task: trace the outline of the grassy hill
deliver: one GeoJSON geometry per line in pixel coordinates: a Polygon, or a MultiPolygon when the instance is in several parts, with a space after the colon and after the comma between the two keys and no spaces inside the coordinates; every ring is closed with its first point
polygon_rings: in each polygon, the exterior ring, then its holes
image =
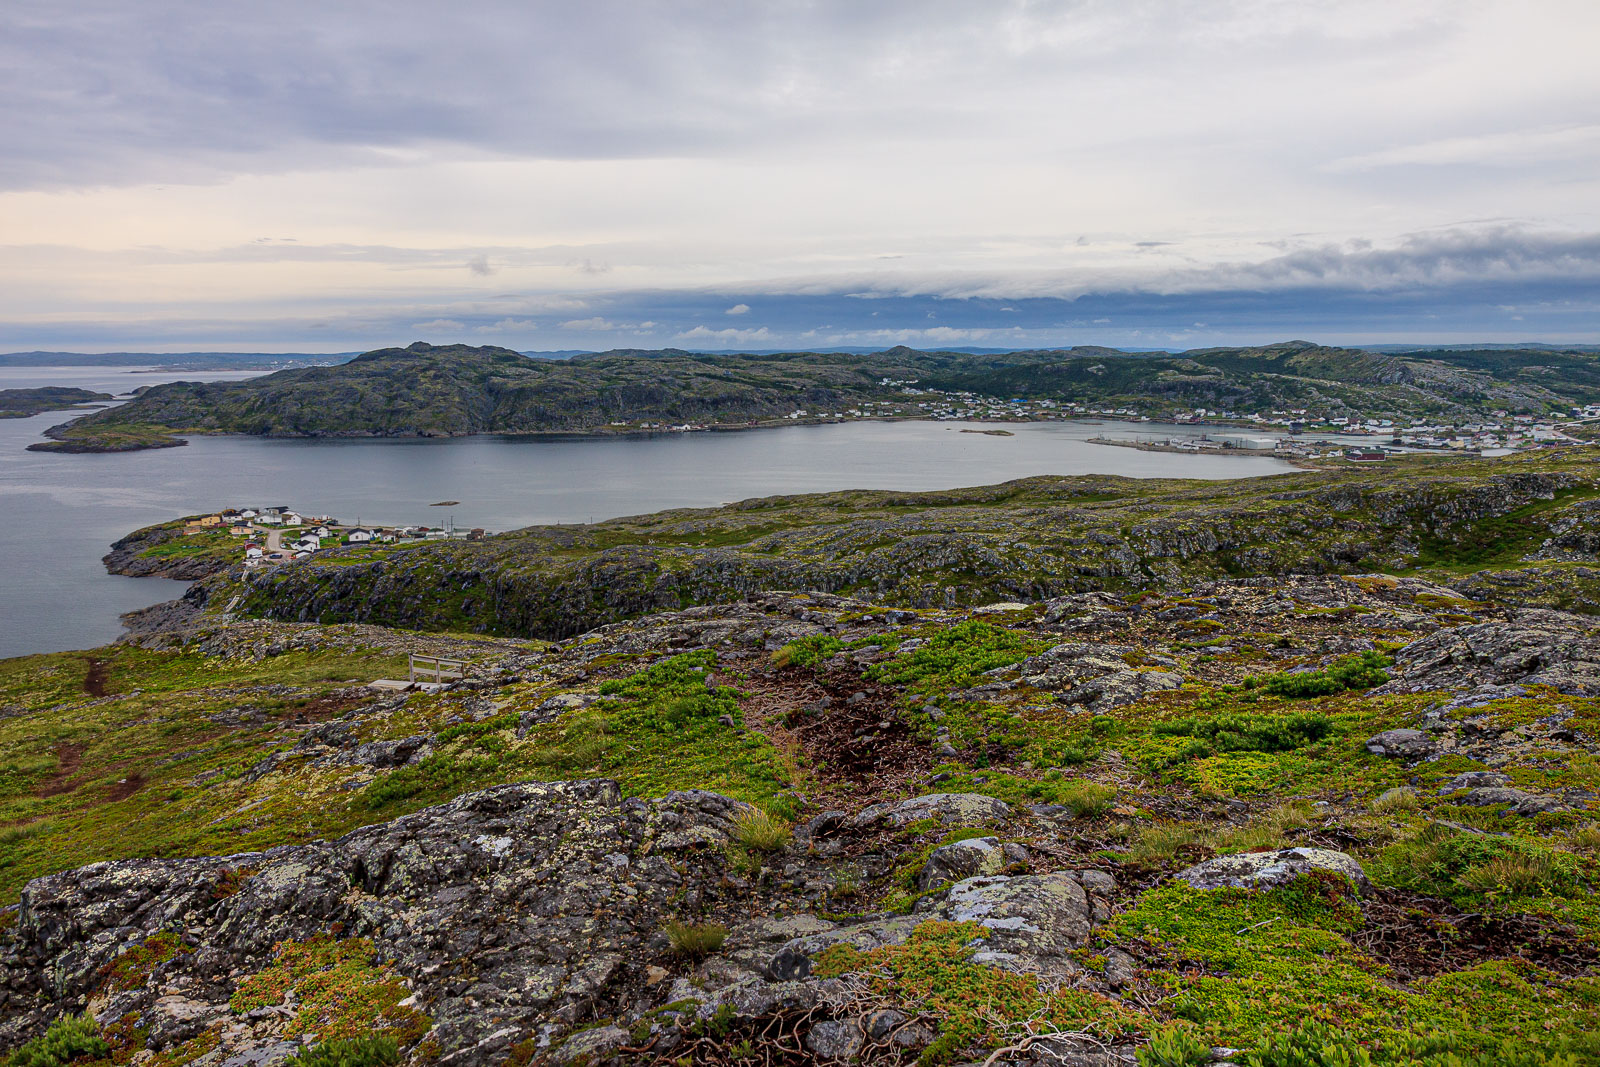
{"type": "Polygon", "coordinates": [[[882,380],[916,380],[918,388],[1137,408],[1153,416],[1205,407],[1244,414],[1305,407],[1326,415],[1466,416],[1497,408],[1534,413],[1600,400],[1600,365],[1593,356],[1544,352],[1431,353],[1439,358],[1391,355],[1293,342],[1256,348],[1199,350],[1178,355],[1133,355],[1097,348],[982,354],[920,351],[901,347],[867,355],[836,353],[698,355],[680,351],[619,351],[548,361],[493,347],[413,345],[370,352],[337,366],[292,369],[241,382],[176,382],[153,387],[129,403],[49,431],[60,444],[91,448],[97,441],[160,443],[178,433],[230,433],[272,436],[454,436],[485,433],[588,433],[649,423],[748,426],[803,410],[827,413],[868,401],[908,402],[910,398],[882,380]]]}

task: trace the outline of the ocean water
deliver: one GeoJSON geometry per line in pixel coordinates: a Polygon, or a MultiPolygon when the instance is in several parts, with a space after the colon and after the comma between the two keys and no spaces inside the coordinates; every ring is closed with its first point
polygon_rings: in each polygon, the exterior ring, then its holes
{"type": "MultiPolygon", "coordinates": [[[[283,504],[350,522],[453,524],[497,531],[538,524],[583,522],[677,507],[711,506],[752,497],[854,488],[923,490],[987,484],[1030,475],[1115,474],[1136,477],[1240,478],[1283,473],[1293,468],[1272,457],[1159,454],[1087,442],[1094,435],[1193,433],[1193,428],[1084,422],[1013,424],[1010,438],[959,431],[994,427],[957,423],[847,423],[741,432],[672,434],[645,438],[534,438],[493,436],[405,440],[273,440],[237,437],[194,437],[186,447],[123,454],[79,455],[26,452],[25,446],[68,415],[47,413],[27,419],[0,420],[0,658],[102,645],[120,634],[119,614],[181,595],[183,583],[107,575],[99,561],[113,540],[143,525],[232,505],[283,504]],[[428,506],[444,499],[461,502],[447,509],[428,506]]],[[[80,368],[0,368],[0,388],[66,384],[116,393],[173,378],[249,377],[249,373],[166,375],[80,368]]]]}

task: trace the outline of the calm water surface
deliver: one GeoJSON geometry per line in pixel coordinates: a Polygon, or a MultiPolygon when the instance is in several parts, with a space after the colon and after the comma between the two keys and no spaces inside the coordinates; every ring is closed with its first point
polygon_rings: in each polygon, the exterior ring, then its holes
{"type": "MultiPolygon", "coordinates": [[[[1286,472],[1290,465],[1268,457],[1226,457],[1149,453],[1085,442],[1108,428],[1096,422],[1020,424],[1010,438],[958,432],[973,425],[956,423],[864,423],[792,427],[743,433],[697,433],[647,438],[544,440],[495,436],[438,440],[278,440],[195,437],[187,447],[112,455],[29,453],[24,447],[67,416],[48,413],[28,419],[0,420],[0,632],[0,657],[99,646],[120,634],[119,614],[179,595],[181,583],[106,575],[99,561],[112,541],[140,526],[229,505],[284,504],[349,522],[442,524],[502,530],[543,523],[590,521],[675,507],[708,506],[758,496],[852,488],[921,490],[987,484],[1035,474],[1116,474],[1137,477],[1237,478],[1286,472]],[[428,507],[441,500],[461,501],[451,509],[428,507]]],[[[56,383],[119,393],[181,375],[132,375],[119,368],[0,368],[0,388],[56,383]]],[[[189,373],[189,380],[246,377],[250,374],[189,373]]],[[[1143,423],[1138,432],[1166,434],[1169,428],[1143,423]]]]}

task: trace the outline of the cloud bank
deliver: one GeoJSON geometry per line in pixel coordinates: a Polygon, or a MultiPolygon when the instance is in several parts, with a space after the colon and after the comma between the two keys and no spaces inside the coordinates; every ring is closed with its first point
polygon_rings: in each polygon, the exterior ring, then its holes
{"type": "Polygon", "coordinates": [[[1600,340],[1590,300],[1600,225],[1600,6],[1584,0],[1336,0],[1312,5],[1269,0],[1059,0],[705,3],[658,0],[464,0],[447,8],[417,0],[274,4],[15,0],[0,11],[0,347],[289,344],[343,348],[402,340],[414,324],[530,347],[664,343],[771,347],[829,338],[1065,344],[1098,331],[1332,332],[1376,340],[1421,330],[1562,331],[1570,339],[1600,340]]]}

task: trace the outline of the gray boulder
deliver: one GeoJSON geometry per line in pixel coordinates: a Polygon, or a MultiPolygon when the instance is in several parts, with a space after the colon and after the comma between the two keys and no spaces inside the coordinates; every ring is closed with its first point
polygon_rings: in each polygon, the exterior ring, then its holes
{"type": "Polygon", "coordinates": [[[1483,786],[1471,789],[1454,803],[1479,807],[1497,807],[1503,809],[1504,813],[1526,816],[1562,810],[1564,806],[1559,799],[1550,796],[1531,794],[1523,790],[1506,786],[1483,786]]]}
{"type": "Polygon", "coordinates": [[[883,821],[896,828],[927,819],[933,819],[946,826],[980,827],[1007,821],[1011,815],[1010,807],[999,799],[979,794],[956,794],[940,793],[927,795],[899,802],[873,805],[859,812],[851,822],[856,827],[867,827],[883,821]]]}
{"type": "Polygon", "coordinates": [[[1092,926],[1091,902],[1078,880],[1066,871],[1041,875],[1005,876],[981,876],[967,879],[952,886],[938,910],[941,916],[955,922],[975,922],[987,928],[989,949],[1038,957],[1060,957],[1086,942],[1092,926]]]}
{"type": "Polygon", "coordinates": [[[1382,756],[1407,759],[1421,759],[1438,752],[1438,745],[1429,734],[1413,729],[1401,728],[1385,731],[1369,739],[1365,745],[1367,751],[1382,756]]]}
{"type": "Polygon", "coordinates": [[[1541,609],[1523,609],[1508,620],[1487,622],[1440,630],[1396,652],[1392,680],[1375,693],[1439,690],[1468,690],[1480,686],[1549,685],[1562,692],[1577,695],[1600,695],[1600,631],[1592,617],[1541,609]]]}
{"type": "Polygon", "coordinates": [[[550,1053],[548,1062],[557,1065],[584,1065],[599,1062],[621,1049],[632,1045],[630,1035],[619,1027],[612,1025],[580,1031],[571,1036],[550,1053]]]}
{"type": "Polygon", "coordinates": [[[1267,889],[1286,884],[1303,875],[1315,871],[1329,871],[1345,876],[1363,891],[1371,884],[1357,860],[1343,852],[1318,848],[1296,847],[1277,851],[1219,856],[1179,872],[1175,878],[1203,890],[1225,888],[1267,889]]]}
{"type": "Polygon", "coordinates": [[[984,837],[955,842],[935,849],[929,856],[917,879],[918,888],[928,890],[944,884],[980,875],[999,874],[1007,865],[1008,859],[996,837],[984,837]]]}

